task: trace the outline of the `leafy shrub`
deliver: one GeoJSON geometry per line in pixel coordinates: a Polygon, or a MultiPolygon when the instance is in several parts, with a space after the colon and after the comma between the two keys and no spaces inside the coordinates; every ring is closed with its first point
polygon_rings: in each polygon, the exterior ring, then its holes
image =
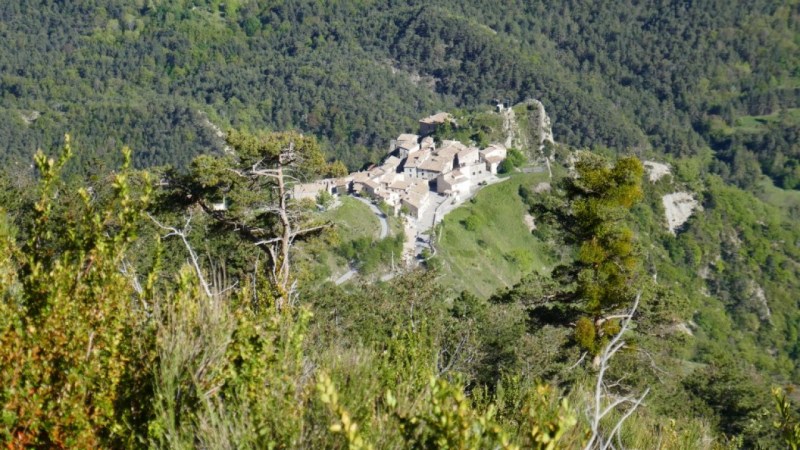
{"type": "Polygon", "coordinates": [[[462,224],[467,231],[473,232],[478,230],[483,223],[483,220],[478,215],[474,214],[470,214],[467,218],[462,221],[462,224]]]}
{"type": "Polygon", "coordinates": [[[597,332],[593,321],[587,317],[581,317],[576,321],[575,330],[575,339],[579,346],[583,349],[594,353],[596,350],[596,340],[597,332]]]}
{"type": "Polygon", "coordinates": [[[86,189],[80,189],[72,199],[59,178],[59,172],[72,154],[68,138],[59,160],[48,159],[40,151],[35,158],[41,177],[32,222],[25,225],[28,238],[22,248],[17,247],[10,233],[0,235],[3,281],[0,294],[0,401],[3,411],[0,438],[12,447],[27,446],[62,448],[89,448],[108,445],[123,439],[127,422],[136,421],[137,400],[128,397],[140,387],[133,383],[138,359],[134,330],[139,320],[130,282],[119,272],[126,250],[136,237],[137,218],[150,197],[146,191],[139,200],[132,197],[129,184],[130,151],[124,150],[126,163],[112,181],[107,202],[95,201],[86,189]],[[56,194],[74,210],[65,212],[54,205],[56,194]]]}

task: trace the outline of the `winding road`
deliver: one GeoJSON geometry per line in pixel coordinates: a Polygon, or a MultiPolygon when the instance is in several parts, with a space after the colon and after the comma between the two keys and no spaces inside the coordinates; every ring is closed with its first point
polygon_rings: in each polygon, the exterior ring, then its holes
{"type": "Polygon", "coordinates": [[[378,238],[383,239],[388,236],[388,223],[386,215],[373,203],[366,199],[361,197],[352,197],[358,200],[367,205],[379,219],[381,225],[381,229],[380,234],[378,238]]]}
{"type": "MultiPolygon", "coordinates": [[[[381,229],[378,239],[383,239],[387,237],[389,232],[387,217],[377,206],[368,200],[361,197],[352,197],[367,205],[377,217],[380,223],[381,229]]],[[[337,286],[349,280],[356,275],[357,271],[351,267],[351,269],[334,281],[337,286]]]]}

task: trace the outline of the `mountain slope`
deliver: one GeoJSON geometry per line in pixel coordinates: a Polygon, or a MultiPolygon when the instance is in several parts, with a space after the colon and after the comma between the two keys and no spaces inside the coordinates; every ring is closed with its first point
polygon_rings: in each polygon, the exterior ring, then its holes
{"type": "Polygon", "coordinates": [[[109,150],[124,143],[135,147],[138,165],[185,164],[192,155],[220,148],[215,134],[206,124],[206,116],[216,125],[276,129],[297,128],[324,138],[332,155],[354,168],[378,157],[390,137],[413,127],[416,119],[439,109],[484,104],[495,99],[515,101],[540,97],[554,120],[554,131],[561,141],[578,146],[598,146],[689,155],[708,144],[719,150],[717,172],[735,180],[742,167],[757,171],[760,164],[747,155],[755,153],[765,171],[780,181],[785,173],[774,168],[773,154],[780,150],[785,164],[797,166],[797,151],[750,144],[746,149],[715,138],[711,124],[722,122],[734,127],[738,117],[772,114],[798,105],[800,78],[797,59],[798,5],[766,0],[751,3],[605,3],[598,9],[576,2],[558,3],[510,1],[498,6],[484,2],[338,2],[332,5],[309,1],[272,3],[199,1],[107,2],[37,2],[21,0],[0,5],[0,80],[2,157],[30,155],[36,146],[51,147],[67,130],[102,159],[110,159],[109,150]]]}

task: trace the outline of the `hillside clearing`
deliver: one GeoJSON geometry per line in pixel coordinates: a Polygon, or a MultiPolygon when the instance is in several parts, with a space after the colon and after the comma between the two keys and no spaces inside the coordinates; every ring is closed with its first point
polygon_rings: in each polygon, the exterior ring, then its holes
{"type": "Polygon", "coordinates": [[[443,283],[458,291],[465,290],[487,298],[498,289],[511,286],[520,280],[522,276],[534,270],[543,270],[548,262],[545,245],[531,234],[524,221],[525,207],[517,192],[521,184],[534,185],[547,179],[546,173],[532,174],[515,174],[506,182],[487,187],[479,192],[474,199],[447,215],[436,231],[438,235],[436,239],[437,254],[443,265],[443,283]]]}

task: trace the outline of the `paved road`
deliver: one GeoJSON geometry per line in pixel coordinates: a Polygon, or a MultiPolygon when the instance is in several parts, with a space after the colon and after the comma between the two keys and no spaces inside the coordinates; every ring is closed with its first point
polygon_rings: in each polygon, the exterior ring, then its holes
{"type": "Polygon", "coordinates": [[[360,197],[352,197],[358,200],[367,205],[379,219],[381,225],[381,229],[379,239],[385,239],[388,235],[388,222],[386,216],[375,204],[364,198],[360,197]]]}
{"type": "MultiPolygon", "coordinates": [[[[368,200],[361,197],[352,197],[366,204],[378,218],[381,226],[379,237],[379,239],[383,239],[387,237],[389,231],[388,222],[385,214],[374,204],[368,200]]],[[[357,271],[351,268],[350,270],[338,278],[335,282],[336,285],[340,285],[349,280],[356,275],[357,271]]]]}

